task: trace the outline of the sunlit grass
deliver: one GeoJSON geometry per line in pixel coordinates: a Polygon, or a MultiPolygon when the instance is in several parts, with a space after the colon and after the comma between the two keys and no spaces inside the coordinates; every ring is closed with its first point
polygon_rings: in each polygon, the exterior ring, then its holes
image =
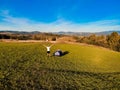
{"type": "MultiPolygon", "coordinates": [[[[119,89],[120,87],[120,53],[105,49],[92,46],[86,46],[74,44],[55,44],[51,49],[51,55],[58,49],[60,49],[64,52],[69,52],[63,56],[59,57],[51,56],[51,57],[47,57],[46,52],[46,48],[42,46],[43,43],[0,43],[0,89],[6,88],[7,89],[36,89],[64,89],[85,89],[119,89]]],[[[48,43],[44,43],[44,44],[48,45],[48,43]]]]}

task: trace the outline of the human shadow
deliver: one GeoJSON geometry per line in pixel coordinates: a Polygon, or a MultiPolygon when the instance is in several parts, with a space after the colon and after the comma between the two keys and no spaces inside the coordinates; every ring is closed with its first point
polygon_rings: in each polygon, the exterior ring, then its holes
{"type": "Polygon", "coordinates": [[[63,56],[69,53],[68,51],[64,51],[64,53],[63,51],[61,56],[63,56]]]}

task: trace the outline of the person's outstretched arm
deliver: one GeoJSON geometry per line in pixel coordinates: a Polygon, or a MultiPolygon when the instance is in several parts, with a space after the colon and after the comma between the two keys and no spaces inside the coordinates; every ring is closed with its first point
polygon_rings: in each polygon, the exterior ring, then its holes
{"type": "Polygon", "coordinates": [[[44,45],[42,46],[46,47],[48,46],[44,45]]]}
{"type": "Polygon", "coordinates": [[[53,45],[50,45],[51,48],[54,44],[51,44],[53,45]]]}

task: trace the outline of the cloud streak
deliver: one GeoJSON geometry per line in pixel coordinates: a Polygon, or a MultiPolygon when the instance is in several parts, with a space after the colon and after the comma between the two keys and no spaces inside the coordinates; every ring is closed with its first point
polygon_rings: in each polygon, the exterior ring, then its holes
{"type": "Polygon", "coordinates": [[[1,10],[0,26],[0,30],[6,30],[21,31],[33,31],[48,32],[53,32],[64,31],[79,32],[98,32],[102,31],[115,30],[120,30],[120,21],[118,20],[102,20],[93,22],[83,23],[75,23],[68,21],[65,20],[60,18],[56,21],[49,23],[38,22],[33,20],[27,19],[28,18],[15,17],[11,15],[10,14],[8,10],[3,10],[2,12],[1,10]]]}

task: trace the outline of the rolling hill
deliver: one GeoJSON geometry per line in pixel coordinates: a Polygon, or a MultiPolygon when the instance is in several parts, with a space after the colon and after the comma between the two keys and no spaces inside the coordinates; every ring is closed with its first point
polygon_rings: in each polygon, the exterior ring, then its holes
{"type": "MultiPolygon", "coordinates": [[[[87,35],[96,34],[96,35],[108,35],[108,34],[111,34],[112,32],[117,32],[118,34],[120,34],[120,30],[117,30],[118,31],[110,30],[110,31],[103,31],[103,32],[70,32],[68,31],[68,32],[60,31],[60,32],[47,32],[47,33],[59,34],[59,35],[79,35],[79,36],[87,36],[87,35]]],[[[12,30],[0,30],[1,35],[3,32],[4,34],[40,34],[40,33],[43,33],[43,32],[40,32],[40,31],[32,31],[32,32],[27,32],[27,31],[12,31],[12,30]]],[[[46,33],[44,32],[44,33],[46,33]]]]}
{"type": "Polygon", "coordinates": [[[60,57],[54,57],[56,56],[47,57],[46,54],[46,48],[43,47],[42,44],[46,44],[47,45],[51,43],[14,43],[9,43],[1,42],[0,45],[0,89],[30,89],[41,90],[39,89],[46,90],[69,90],[89,90],[93,89],[98,90],[108,90],[113,89],[118,90],[120,87],[120,54],[119,52],[115,52],[110,50],[98,47],[92,46],[83,45],[75,44],[62,44],[64,43],[55,44],[51,49],[51,54],[55,52],[57,49],[61,49],[64,52],[69,52],[60,57]]]}

